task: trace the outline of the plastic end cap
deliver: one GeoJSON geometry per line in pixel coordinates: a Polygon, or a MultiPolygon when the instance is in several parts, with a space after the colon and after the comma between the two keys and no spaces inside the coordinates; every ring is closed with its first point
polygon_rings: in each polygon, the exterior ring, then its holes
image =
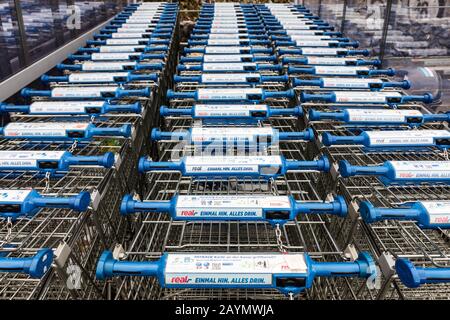
{"type": "Polygon", "coordinates": [[[402,88],[405,89],[410,89],[411,87],[411,82],[408,80],[403,80],[402,83],[403,83],[402,88]]]}
{"type": "Polygon", "coordinates": [[[160,139],[161,137],[160,133],[161,131],[157,128],[153,128],[151,132],[150,138],[152,141],[156,141],[160,139]]]}
{"type": "Polygon", "coordinates": [[[432,102],[434,98],[432,94],[430,93],[426,93],[424,94],[424,98],[423,102],[426,103],[430,103],[432,102]]]}
{"type": "Polygon", "coordinates": [[[295,97],[295,93],[294,89],[290,89],[288,90],[287,91],[287,98],[293,98],[295,97]]]}
{"type": "Polygon", "coordinates": [[[90,193],[86,191],[83,191],[76,196],[73,206],[74,210],[81,211],[85,211],[87,210],[91,200],[90,193]]]}
{"type": "Polygon", "coordinates": [[[168,114],[168,107],[164,105],[163,104],[160,108],[160,115],[164,117],[165,116],[168,114]]]}
{"type": "Polygon", "coordinates": [[[146,173],[147,170],[146,165],[147,162],[152,161],[150,160],[145,157],[141,157],[139,160],[138,165],[138,172],[141,173],[146,173]]]}
{"type": "Polygon", "coordinates": [[[380,59],[376,59],[374,60],[373,61],[373,65],[377,66],[381,66],[382,62],[380,59]]]}
{"type": "Polygon", "coordinates": [[[294,110],[293,115],[301,117],[302,115],[303,117],[303,110],[301,106],[297,106],[293,108],[295,109],[294,110]]]}
{"type": "Polygon", "coordinates": [[[343,217],[347,216],[348,212],[348,207],[346,202],[343,196],[338,195],[337,197],[336,195],[335,201],[336,201],[338,205],[337,214],[338,216],[343,217]]]}
{"type": "MultiPolygon", "coordinates": [[[[316,121],[320,120],[320,113],[317,111],[313,109],[310,109],[308,113],[309,120],[312,121],[316,121]]],[[[325,138],[322,135],[323,139],[325,138]]],[[[324,136],[326,134],[325,132],[324,136]]]]}
{"type": "Polygon", "coordinates": [[[131,135],[132,128],[131,124],[124,124],[121,129],[121,131],[124,137],[130,137],[131,135]]]}
{"type": "Polygon", "coordinates": [[[306,99],[307,95],[303,92],[301,92],[300,95],[300,100],[301,102],[305,102],[308,100],[306,99]]]}
{"type": "Polygon", "coordinates": [[[315,139],[315,137],[314,132],[312,128],[307,128],[305,131],[305,140],[308,141],[314,141],[315,139]]]}
{"type": "Polygon", "coordinates": [[[49,75],[44,74],[44,75],[41,76],[40,80],[45,83],[49,82],[49,75]]]}
{"type": "MultiPolygon", "coordinates": [[[[331,146],[333,142],[334,138],[333,140],[333,135],[331,133],[327,132],[326,132],[322,134],[322,141],[323,145],[327,146],[331,146]]],[[[310,120],[312,120],[311,118],[310,120]]]]}
{"type": "Polygon", "coordinates": [[[106,168],[111,168],[114,164],[115,160],[115,156],[113,152],[106,152],[103,156],[101,161],[101,165],[106,168]]]}
{"type": "Polygon", "coordinates": [[[134,212],[131,207],[131,204],[134,203],[134,200],[132,196],[133,195],[127,194],[123,197],[120,207],[120,214],[122,215],[126,215],[130,213],[134,213],[134,212]]]}
{"type": "Polygon", "coordinates": [[[133,103],[132,111],[134,111],[136,113],[141,113],[142,109],[142,105],[141,102],[137,101],[138,102],[133,103]]]}
{"type": "Polygon", "coordinates": [[[403,284],[410,288],[416,288],[420,286],[420,277],[418,272],[414,265],[408,260],[406,259],[398,259],[395,265],[396,271],[399,277],[403,284]]]}
{"type": "Polygon", "coordinates": [[[113,256],[111,251],[104,251],[98,261],[96,271],[96,278],[99,280],[103,280],[108,277],[112,277],[112,269],[111,267],[114,260],[113,256]]]}
{"type": "Polygon", "coordinates": [[[43,249],[39,250],[33,258],[29,269],[29,275],[33,278],[42,278],[42,277],[51,267],[51,265],[53,261],[53,253],[52,249],[43,249]]]}
{"type": "Polygon", "coordinates": [[[375,262],[371,255],[367,252],[361,252],[358,256],[358,260],[357,260],[360,266],[364,266],[367,268],[361,268],[360,273],[361,276],[364,277],[376,276],[377,274],[377,270],[375,262]]]}
{"type": "Polygon", "coordinates": [[[340,161],[339,162],[339,171],[342,177],[349,177],[353,175],[352,165],[347,161],[346,160],[342,160],[340,161]]]}
{"type": "Polygon", "coordinates": [[[394,76],[396,73],[395,69],[391,68],[389,68],[387,74],[389,76],[394,76]]]}
{"type": "Polygon", "coordinates": [[[22,98],[23,97],[30,97],[30,93],[31,89],[27,88],[23,88],[21,91],[22,98]]]}
{"type": "Polygon", "coordinates": [[[327,156],[324,155],[319,158],[319,161],[322,161],[322,165],[321,169],[325,172],[329,172],[331,167],[330,162],[327,156]]]}
{"type": "Polygon", "coordinates": [[[359,211],[360,215],[365,222],[367,223],[371,223],[376,221],[376,215],[374,211],[375,207],[369,202],[368,201],[364,201],[359,204],[359,211]]]}

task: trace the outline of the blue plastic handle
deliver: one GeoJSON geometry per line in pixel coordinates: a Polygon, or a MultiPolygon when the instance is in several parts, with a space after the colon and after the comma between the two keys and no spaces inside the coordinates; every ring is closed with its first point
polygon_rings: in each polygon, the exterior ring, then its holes
{"type": "Polygon", "coordinates": [[[294,201],[294,210],[298,215],[298,213],[305,214],[331,214],[339,216],[344,217],[348,214],[348,208],[345,199],[341,196],[337,196],[334,201],[328,202],[314,202],[294,201]]]}
{"type": "Polygon", "coordinates": [[[63,157],[63,161],[67,166],[74,165],[96,165],[101,166],[105,168],[111,168],[114,164],[115,160],[114,153],[110,152],[106,152],[106,153],[100,156],[76,156],[72,155],[69,153],[65,156],[63,157]]]}
{"type": "MultiPolygon", "coordinates": [[[[270,284],[265,285],[248,283],[242,284],[238,284],[232,287],[255,288],[263,289],[266,288],[272,288],[277,289],[286,294],[297,294],[313,285],[313,281],[315,277],[358,277],[365,278],[377,276],[377,271],[374,260],[368,253],[362,252],[354,262],[319,262],[313,261],[307,254],[303,254],[306,265],[306,273],[293,273],[272,274],[273,280],[270,284]],[[302,279],[303,281],[291,283],[290,279],[302,279]],[[286,280],[286,283],[281,280],[286,280]]],[[[153,261],[121,261],[114,259],[110,251],[104,251],[99,260],[96,271],[96,277],[101,280],[115,276],[137,276],[156,277],[162,287],[205,288],[209,288],[224,287],[220,283],[216,284],[198,284],[188,281],[184,282],[182,286],[171,283],[166,283],[165,278],[165,272],[168,254],[164,254],[159,260],[153,261]]],[[[197,255],[195,252],[191,255],[197,255]]]]}
{"type": "Polygon", "coordinates": [[[96,127],[91,127],[89,131],[90,135],[93,136],[119,136],[123,137],[128,138],[131,136],[131,125],[129,124],[125,124],[119,127],[110,128],[96,127]]]}
{"type": "Polygon", "coordinates": [[[321,156],[318,160],[308,161],[285,161],[285,167],[287,171],[290,170],[307,170],[318,171],[329,172],[330,168],[330,163],[328,157],[324,156],[321,156]]]}
{"type": "Polygon", "coordinates": [[[326,146],[336,145],[357,144],[365,145],[369,143],[366,137],[367,136],[362,135],[354,136],[341,136],[333,135],[328,132],[326,132],[322,134],[322,143],[326,146]]]}
{"type": "Polygon", "coordinates": [[[164,66],[164,64],[160,62],[156,63],[139,63],[135,65],[135,70],[162,70],[164,66]]]}
{"type": "MultiPolygon", "coordinates": [[[[415,221],[421,229],[438,229],[436,228],[446,229],[450,229],[450,221],[447,217],[437,219],[433,219],[426,206],[420,201],[410,202],[403,204],[396,208],[378,208],[368,201],[362,201],[359,206],[359,211],[361,216],[366,223],[371,223],[386,220],[411,220],[415,221]]],[[[442,201],[434,201],[436,206],[442,208],[442,201]]]]}
{"type": "Polygon", "coordinates": [[[149,46],[143,49],[145,53],[151,52],[166,51],[170,50],[169,49],[167,45],[159,45],[157,46],[149,46]]]}
{"type": "Polygon", "coordinates": [[[390,168],[385,164],[378,166],[358,166],[352,165],[346,160],[340,160],[339,163],[339,171],[342,177],[348,178],[347,177],[364,175],[373,176],[382,176],[386,175],[390,172],[390,168]]]}
{"type": "Polygon", "coordinates": [[[423,284],[450,283],[450,268],[437,268],[417,267],[408,259],[401,258],[397,259],[395,267],[398,275],[403,284],[410,288],[416,288],[423,284]]]}
{"type": "Polygon", "coordinates": [[[57,69],[62,70],[79,71],[83,70],[82,69],[82,65],[80,64],[57,64],[56,67],[57,69]]]}
{"type": "Polygon", "coordinates": [[[312,121],[318,121],[327,119],[344,121],[345,119],[345,113],[343,112],[321,112],[314,109],[310,109],[308,115],[309,120],[312,121]]]}
{"type": "Polygon", "coordinates": [[[311,266],[315,276],[322,277],[360,277],[365,278],[376,275],[376,270],[375,263],[373,259],[368,252],[363,252],[359,254],[358,259],[353,262],[314,262],[311,266]]]}
{"type": "Polygon", "coordinates": [[[52,249],[41,249],[32,257],[22,258],[0,257],[0,272],[21,273],[27,274],[32,278],[41,279],[45,274],[51,267],[53,260],[53,253],[52,249]]]}
{"type": "Polygon", "coordinates": [[[149,88],[137,89],[120,89],[118,90],[116,95],[118,98],[125,97],[130,97],[134,96],[143,97],[150,97],[151,95],[151,88],[147,87],[149,88]]]}
{"type": "Polygon", "coordinates": [[[91,199],[89,192],[84,191],[75,196],[71,197],[47,197],[45,196],[33,197],[30,201],[31,204],[37,207],[44,208],[48,207],[51,208],[67,208],[78,211],[87,211],[91,199]]]}

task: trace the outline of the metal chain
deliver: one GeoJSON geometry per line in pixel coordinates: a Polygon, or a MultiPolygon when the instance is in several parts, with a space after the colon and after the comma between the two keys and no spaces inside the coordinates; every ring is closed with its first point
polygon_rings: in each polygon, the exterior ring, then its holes
{"type": "Polygon", "coordinates": [[[45,192],[43,193],[47,193],[48,189],[49,191],[50,185],[50,172],[46,172],[45,177],[45,187],[43,191],[45,192]]]}
{"type": "Polygon", "coordinates": [[[276,239],[278,248],[281,253],[286,253],[287,251],[285,248],[285,247],[282,240],[282,236],[281,229],[279,224],[276,224],[275,231],[276,239]]]}
{"type": "Polygon", "coordinates": [[[74,152],[75,148],[76,149],[78,142],[76,139],[70,147],[69,146],[68,152],[72,152],[70,153],[74,152]]]}

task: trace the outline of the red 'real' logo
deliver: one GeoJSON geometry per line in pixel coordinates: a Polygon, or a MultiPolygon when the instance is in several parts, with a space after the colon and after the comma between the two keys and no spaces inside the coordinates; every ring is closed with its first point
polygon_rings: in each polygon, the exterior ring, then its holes
{"type": "Polygon", "coordinates": [[[183,210],[182,212],[181,210],[181,215],[184,216],[193,216],[195,215],[195,211],[193,210],[183,210]]]}
{"type": "Polygon", "coordinates": [[[171,279],[171,283],[181,284],[185,284],[189,282],[189,280],[188,276],[183,276],[181,277],[172,277],[171,279]]]}
{"type": "Polygon", "coordinates": [[[447,217],[440,217],[435,219],[435,223],[447,223],[449,222],[449,218],[447,217]]]}

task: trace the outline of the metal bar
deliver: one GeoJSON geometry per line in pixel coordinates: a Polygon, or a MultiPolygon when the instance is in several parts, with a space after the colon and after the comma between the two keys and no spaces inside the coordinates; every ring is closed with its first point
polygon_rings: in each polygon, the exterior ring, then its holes
{"type": "Polygon", "coordinates": [[[346,0],[344,0],[343,5],[343,12],[341,24],[340,31],[342,33],[344,33],[346,18],[347,7],[348,1],[346,0]]]}
{"type": "Polygon", "coordinates": [[[27,43],[26,39],[27,39],[23,18],[20,1],[18,0],[14,0],[14,4],[16,12],[17,17],[18,29],[19,33],[20,41],[19,60],[22,66],[28,66],[30,62],[29,52],[27,43]]]}
{"type": "Polygon", "coordinates": [[[385,13],[382,36],[380,45],[380,49],[379,58],[383,65],[385,52],[387,39],[387,34],[388,32],[392,6],[392,0],[387,0],[385,12],[385,13]]]}

